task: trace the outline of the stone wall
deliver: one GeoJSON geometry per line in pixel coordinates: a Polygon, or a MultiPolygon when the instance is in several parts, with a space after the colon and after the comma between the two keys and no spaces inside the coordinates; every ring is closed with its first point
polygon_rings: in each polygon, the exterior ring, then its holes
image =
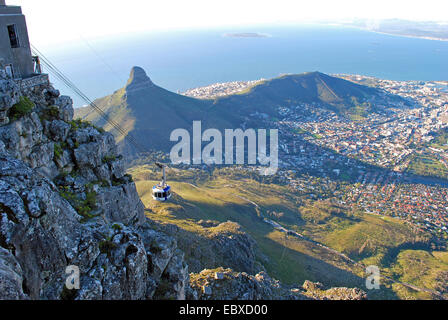
{"type": "Polygon", "coordinates": [[[32,76],[28,78],[22,79],[18,81],[20,88],[23,90],[29,89],[38,86],[48,86],[49,84],[49,78],[47,74],[40,74],[38,75],[32,76]]]}

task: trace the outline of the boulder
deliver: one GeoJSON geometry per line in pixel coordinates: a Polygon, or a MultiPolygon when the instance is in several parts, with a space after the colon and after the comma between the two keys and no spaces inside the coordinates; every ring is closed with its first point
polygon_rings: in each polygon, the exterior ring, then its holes
{"type": "Polygon", "coordinates": [[[19,263],[13,255],[7,250],[1,247],[0,248],[0,299],[5,300],[13,300],[28,299],[28,297],[23,291],[23,275],[21,267],[19,263]]]}
{"type": "Polygon", "coordinates": [[[104,218],[111,223],[116,222],[120,222],[126,225],[132,224],[137,226],[145,221],[144,207],[140,200],[134,183],[129,183],[123,185],[106,188],[102,188],[97,195],[97,205],[101,210],[104,218]]]}
{"type": "Polygon", "coordinates": [[[49,131],[51,139],[55,141],[64,141],[67,139],[70,129],[70,125],[64,121],[60,120],[54,120],[50,123],[49,127],[49,131]]]}
{"type": "Polygon", "coordinates": [[[58,96],[60,97],[56,98],[54,104],[57,106],[59,106],[60,116],[63,121],[68,122],[72,121],[74,115],[73,102],[71,98],[67,96],[58,96]]]}

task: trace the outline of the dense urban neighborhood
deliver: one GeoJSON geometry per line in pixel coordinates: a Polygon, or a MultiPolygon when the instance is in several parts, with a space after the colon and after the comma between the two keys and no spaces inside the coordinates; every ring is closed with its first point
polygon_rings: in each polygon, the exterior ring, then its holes
{"type": "Polygon", "coordinates": [[[255,85],[260,82],[264,81],[264,78],[259,80],[251,81],[236,81],[224,83],[216,83],[208,86],[190,89],[182,93],[183,94],[192,97],[200,99],[206,99],[215,98],[242,92],[250,87],[255,85]]]}
{"type": "MultiPolygon", "coordinates": [[[[279,107],[280,119],[272,119],[265,114],[256,112],[250,116],[272,128],[278,128],[280,133],[279,175],[281,180],[288,184],[299,193],[305,194],[312,199],[330,199],[341,205],[360,209],[372,214],[391,216],[408,221],[418,230],[426,230],[441,238],[448,237],[448,179],[448,151],[448,141],[443,134],[448,124],[448,82],[399,81],[385,80],[359,75],[334,75],[340,78],[379,89],[401,97],[403,101],[393,101],[388,105],[376,105],[376,101],[367,101],[362,104],[370,109],[348,115],[339,114],[322,105],[302,103],[296,106],[279,107]]],[[[222,83],[187,91],[185,95],[206,99],[247,90],[256,85],[258,81],[222,83]]]]}

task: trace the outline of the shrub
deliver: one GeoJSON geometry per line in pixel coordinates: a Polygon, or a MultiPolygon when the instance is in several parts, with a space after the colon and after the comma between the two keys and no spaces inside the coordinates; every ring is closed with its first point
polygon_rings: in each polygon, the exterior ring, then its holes
{"type": "Polygon", "coordinates": [[[49,116],[54,117],[58,117],[59,115],[59,107],[58,107],[54,105],[50,106],[46,109],[45,110],[48,114],[49,116]]]}
{"type": "Polygon", "coordinates": [[[83,217],[82,221],[85,222],[92,218],[98,216],[91,212],[97,208],[96,202],[96,198],[97,194],[93,191],[89,191],[85,193],[85,200],[80,199],[80,198],[77,194],[73,192],[67,187],[61,187],[60,195],[69,202],[76,211],[83,217]]]}
{"type": "Polygon", "coordinates": [[[117,246],[114,242],[113,242],[110,240],[104,240],[99,243],[99,249],[101,253],[106,254],[108,255],[106,256],[110,256],[111,252],[118,247],[117,246]]]}
{"type": "Polygon", "coordinates": [[[76,119],[69,122],[69,123],[71,127],[71,130],[74,131],[79,130],[77,129],[83,128],[83,121],[80,119],[76,119]]]}
{"type": "Polygon", "coordinates": [[[110,163],[116,160],[117,157],[112,155],[110,156],[105,156],[102,160],[102,161],[104,164],[109,163],[110,163]]]}
{"type": "Polygon", "coordinates": [[[60,144],[59,143],[55,143],[57,144],[54,144],[54,158],[57,160],[61,158],[63,151],[63,150],[60,144]]]}
{"type": "Polygon", "coordinates": [[[9,118],[13,121],[17,120],[28,114],[30,114],[35,105],[28,97],[22,96],[17,104],[13,105],[10,110],[9,113],[9,118]]]}
{"type": "Polygon", "coordinates": [[[40,117],[41,121],[46,120],[50,120],[57,119],[59,116],[59,107],[54,105],[52,105],[42,110],[40,117]]]}
{"type": "Polygon", "coordinates": [[[127,180],[127,181],[131,183],[134,182],[133,178],[131,174],[125,174],[124,176],[127,180]]]}
{"type": "Polygon", "coordinates": [[[103,179],[101,180],[99,180],[92,183],[95,185],[99,185],[104,188],[110,187],[110,183],[107,180],[103,179]]]}
{"type": "Polygon", "coordinates": [[[122,230],[122,226],[120,224],[116,224],[116,223],[112,225],[112,229],[116,231],[120,231],[122,230]]]}
{"type": "Polygon", "coordinates": [[[86,195],[85,205],[89,206],[91,208],[95,208],[96,206],[96,199],[97,195],[96,192],[90,191],[92,192],[87,192],[86,195]]]}
{"type": "Polygon", "coordinates": [[[176,299],[173,293],[173,287],[171,283],[167,280],[165,279],[161,279],[154,294],[154,299],[159,300],[172,300],[176,299]]]}
{"type": "Polygon", "coordinates": [[[117,186],[121,186],[123,183],[120,179],[118,180],[113,179],[112,182],[112,186],[116,187],[117,186]]]}
{"type": "Polygon", "coordinates": [[[104,129],[96,126],[91,123],[91,122],[84,120],[78,118],[69,122],[69,123],[71,126],[71,130],[74,131],[75,131],[79,129],[83,129],[88,127],[92,127],[101,133],[104,133],[105,131],[104,129]]]}

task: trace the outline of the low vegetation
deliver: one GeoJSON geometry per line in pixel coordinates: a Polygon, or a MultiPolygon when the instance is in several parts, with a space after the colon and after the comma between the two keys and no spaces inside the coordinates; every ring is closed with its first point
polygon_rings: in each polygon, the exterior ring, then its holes
{"type": "Polygon", "coordinates": [[[45,120],[49,121],[51,120],[58,119],[59,115],[59,107],[53,105],[46,108],[41,111],[40,116],[41,121],[45,121],[45,120]]]}
{"type": "Polygon", "coordinates": [[[11,121],[14,121],[19,119],[31,113],[31,112],[35,106],[35,105],[28,97],[24,96],[22,96],[17,104],[13,105],[9,111],[9,117],[11,121]]]}
{"type": "Polygon", "coordinates": [[[63,153],[63,148],[62,150],[61,144],[57,143],[55,143],[54,146],[54,158],[57,160],[61,158],[63,153]]]}
{"type": "Polygon", "coordinates": [[[435,155],[429,154],[417,154],[413,155],[408,167],[407,171],[418,175],[436,177],[448,179],[448,167],[438,159],[435,155]]]}
{"type": "Polygon", "coordinates": [[[90,127],[91,127],[95,128],[98,132],[103,133],[106,131],[103,128],[96,126],[90,122],[85,120],[79,119],[80,118],[70,121],[69,123],[71,127],[71,131],[76,131],[79,129],[84,129],[90,127]]]}
{"type": "Polygon", "coordinates": [[[93,191],[92,186],[88,185],[84,193],[77,193],[73,191],[67,186],[60,186],[60,195],[69,202],[78,213],[78,214],[82,216],[84,222],[88,221],[88,220],[97,216],[93,211],[97,209],[96,200],[97,195],[95,191],[93,191]]]}

